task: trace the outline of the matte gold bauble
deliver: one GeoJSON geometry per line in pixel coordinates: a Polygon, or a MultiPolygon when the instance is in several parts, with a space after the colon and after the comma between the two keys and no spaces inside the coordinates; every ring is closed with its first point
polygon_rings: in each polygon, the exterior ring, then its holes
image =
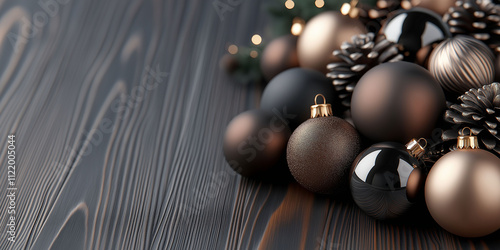
{"type": "Polygon", "coordinates": [[[299,66],[297,52],[297,41],[298,37],[291,35],[287,35],[275,39],[268,44],[263,52],[260,63],[261,70],[266,80],[270,81],[273,77],[287,69],[299,66]]]}
{"type": "Polygon", "coordinates": [[[422,7],[433,11],[442,16],[443,15],[447,12],[449,8],[454,6],[456,0],[412,0],[411,3],[413,7],[422,7]]]}
{"type": "Polygon", "coordinates": [[[326,64],[340,61],[340,59],[333,56],[333,50],[339,50],[341,45],[345,41],[350,41],[352,36],[367,33],[367,30],[361,21],[343,15],[337,11],[328,11],[320,14],[311,19],[306,25],[298,40],[297,48],[299,61],[301,67],[313,69],[325,73],[327,72],[326,64]]]}
{"type": "MultiPolygon", "coordinates": [[[[500,159],[488,151],[474,148],[461,148],[460,142],[462,135],[459,139],[458,149],[447,154],[440,158],[431,169],[425,184],[425,198],[430,214],[439,225],[451,233],[465,237],[481,237],[494,232],[500,228],[500,159]]],[[[466,137],[465,142],[472,141],[466,137]]],[[[474,144],[477,144],[477,138],[475,140],[474,144]]]]}

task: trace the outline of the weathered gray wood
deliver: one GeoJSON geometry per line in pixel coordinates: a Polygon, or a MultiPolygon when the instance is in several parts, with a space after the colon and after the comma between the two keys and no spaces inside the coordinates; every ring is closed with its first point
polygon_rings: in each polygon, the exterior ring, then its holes
{"type": "Polygon", "coordinates": [[[257,106],[261,90],[255,86],[239,86],[218,69],[218,61],[230,43],[248,44],[253,33],[263,33],[266,22],[265,1],[231,1],[238,4],[220,18],[211,0],[170,1],[128,0],[46,1],[57,4],[47,11],[36,1],[0,1],[0,166],[0,190],[7,194],[7,135],[16,134],[17,159],[16,186],[16,243],[8,242],[5,227],[8,220],[6,196],[0,204],[2,231],[0,249],[331,249],[406,248],[500,248],[500,238],[498,233],[483,239],[469,240],[450,235],[435,225],[390,224],[376,221],[366,216],[349,201],[338,201],[309,193],[296,184],[272,185],[242,178],[234,174],[225,162],[222,153],[222,136],[229,120],[240,112],[257,106]],[[9,34],[20,34],[16,44],[12,44],[9,34]],[[41,18],[44,14],[47,20],[46,25],[41,18]]]}

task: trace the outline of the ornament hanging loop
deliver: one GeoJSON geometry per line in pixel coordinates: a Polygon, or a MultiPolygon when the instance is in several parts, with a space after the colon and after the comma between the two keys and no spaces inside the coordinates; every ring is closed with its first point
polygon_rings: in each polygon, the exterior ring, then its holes
{"type": "Polygon", "coordinates": [[[457,138],[457,148],[460,149],[478,149],[479,147],[477,136],[474,136],[472,131],[471,128],[467,127],[464,127],[460,132],[458,137],[457,138]],[[467,128],[469,131],[469,135],[464,135],[464,133],[467,128]]]}
{"type": "Polygon", "coordinates": [[[427,141],[425,138],[421,138],[417,140],[416,139],[412,139],[407,145],[406,143],[406,148],[409,154],[414,157],[416,158],[420,158],[424,155],[425,151],[425,147],[427,146],[427,141]],[[425,143],[422,147],[421,142],[422,141],[425,143]]]}
{"type": "Polygon", "coordinates": [[[317,94],[314,99],[314,101],[315,105],[311,106],[311,114],[310,118],[324,117],[333,116],[333,112],[330,104],[326,103],[326,98],[321,94],[317,94]],[[323,104],[317,104],[317,99],[320,95],[323,99],[323,104]]]}

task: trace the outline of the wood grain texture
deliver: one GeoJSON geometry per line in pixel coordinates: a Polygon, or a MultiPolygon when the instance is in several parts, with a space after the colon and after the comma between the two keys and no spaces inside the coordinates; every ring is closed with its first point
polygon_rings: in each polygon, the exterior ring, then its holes
{"type": "Polygon", "coordinates": [[[7,191],[7,134],[16,133],[17,161],[16,183],[17,191],[16,209],[17,237],[15,244],[6,240],[5,227],[8,220],[6,196],[0,203],[2,232],[0,240],[0,249],[373,249],[401,249],[420,248],[447,249],[500,248],[500,233],[479,239],[458,238],[440,229],[429,219],[397,223],[378,222],[368,217],[353,205],[352,201],[341,201],[313,194],[294,184],[280,185],[248,180],[234,174],[225,161],[222,152],[222,136],[229,120],[238,113],[256,106],[262,89],[255,85],[239,86],[218,69],[218,61],[229,43],[247,44],[254,33],[264,33],[266,21],[265,1],[232,1],[238,4],[220,18],[211,0],[168,1],[152,0],[60,0],[47,12],[37,1],[19,0],[0,0],[0,175],[0,190],[7,191]]]}

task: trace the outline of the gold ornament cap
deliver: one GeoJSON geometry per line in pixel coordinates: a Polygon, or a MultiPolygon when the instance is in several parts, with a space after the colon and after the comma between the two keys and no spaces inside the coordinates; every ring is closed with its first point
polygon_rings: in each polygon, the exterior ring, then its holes
{"type": "Polygon", "coordinates": [[[311,108],[311,114],[310,118],[324,117],[333,116],[333,112],[331,106],[331,105],[326,103],[326,98],[321,94],[317,94],[314,99],[315,105],[312,105],[311,108]],[[320,96],[323,98],[323,104],[317,104],[317,97],[320,96]]]}
{"type": "Polygon", "coordinates": [[[424,155],[425,151],[425,147],[427,146],[427,142],[425,138],[421,138],[417,140],[416,139],[412,139],[409,143],[406,144],[406,148],[409,154],[414,157],[418,159],[422,157],[424,155]],[[419,143],[422,141],[426,143],[423,146],[419,143]]]}
{"type": "Polygon", "coordinates": [[[479,146],[477,136],[475,136],[473,135],[471,129],[468,127],[466,127],[461,130],[459,135],[457,138],[457,149],[479,149],[479,146]],[[464,131],[467,129],[469,129],[469,135],[464,135],[464,131]]]}

